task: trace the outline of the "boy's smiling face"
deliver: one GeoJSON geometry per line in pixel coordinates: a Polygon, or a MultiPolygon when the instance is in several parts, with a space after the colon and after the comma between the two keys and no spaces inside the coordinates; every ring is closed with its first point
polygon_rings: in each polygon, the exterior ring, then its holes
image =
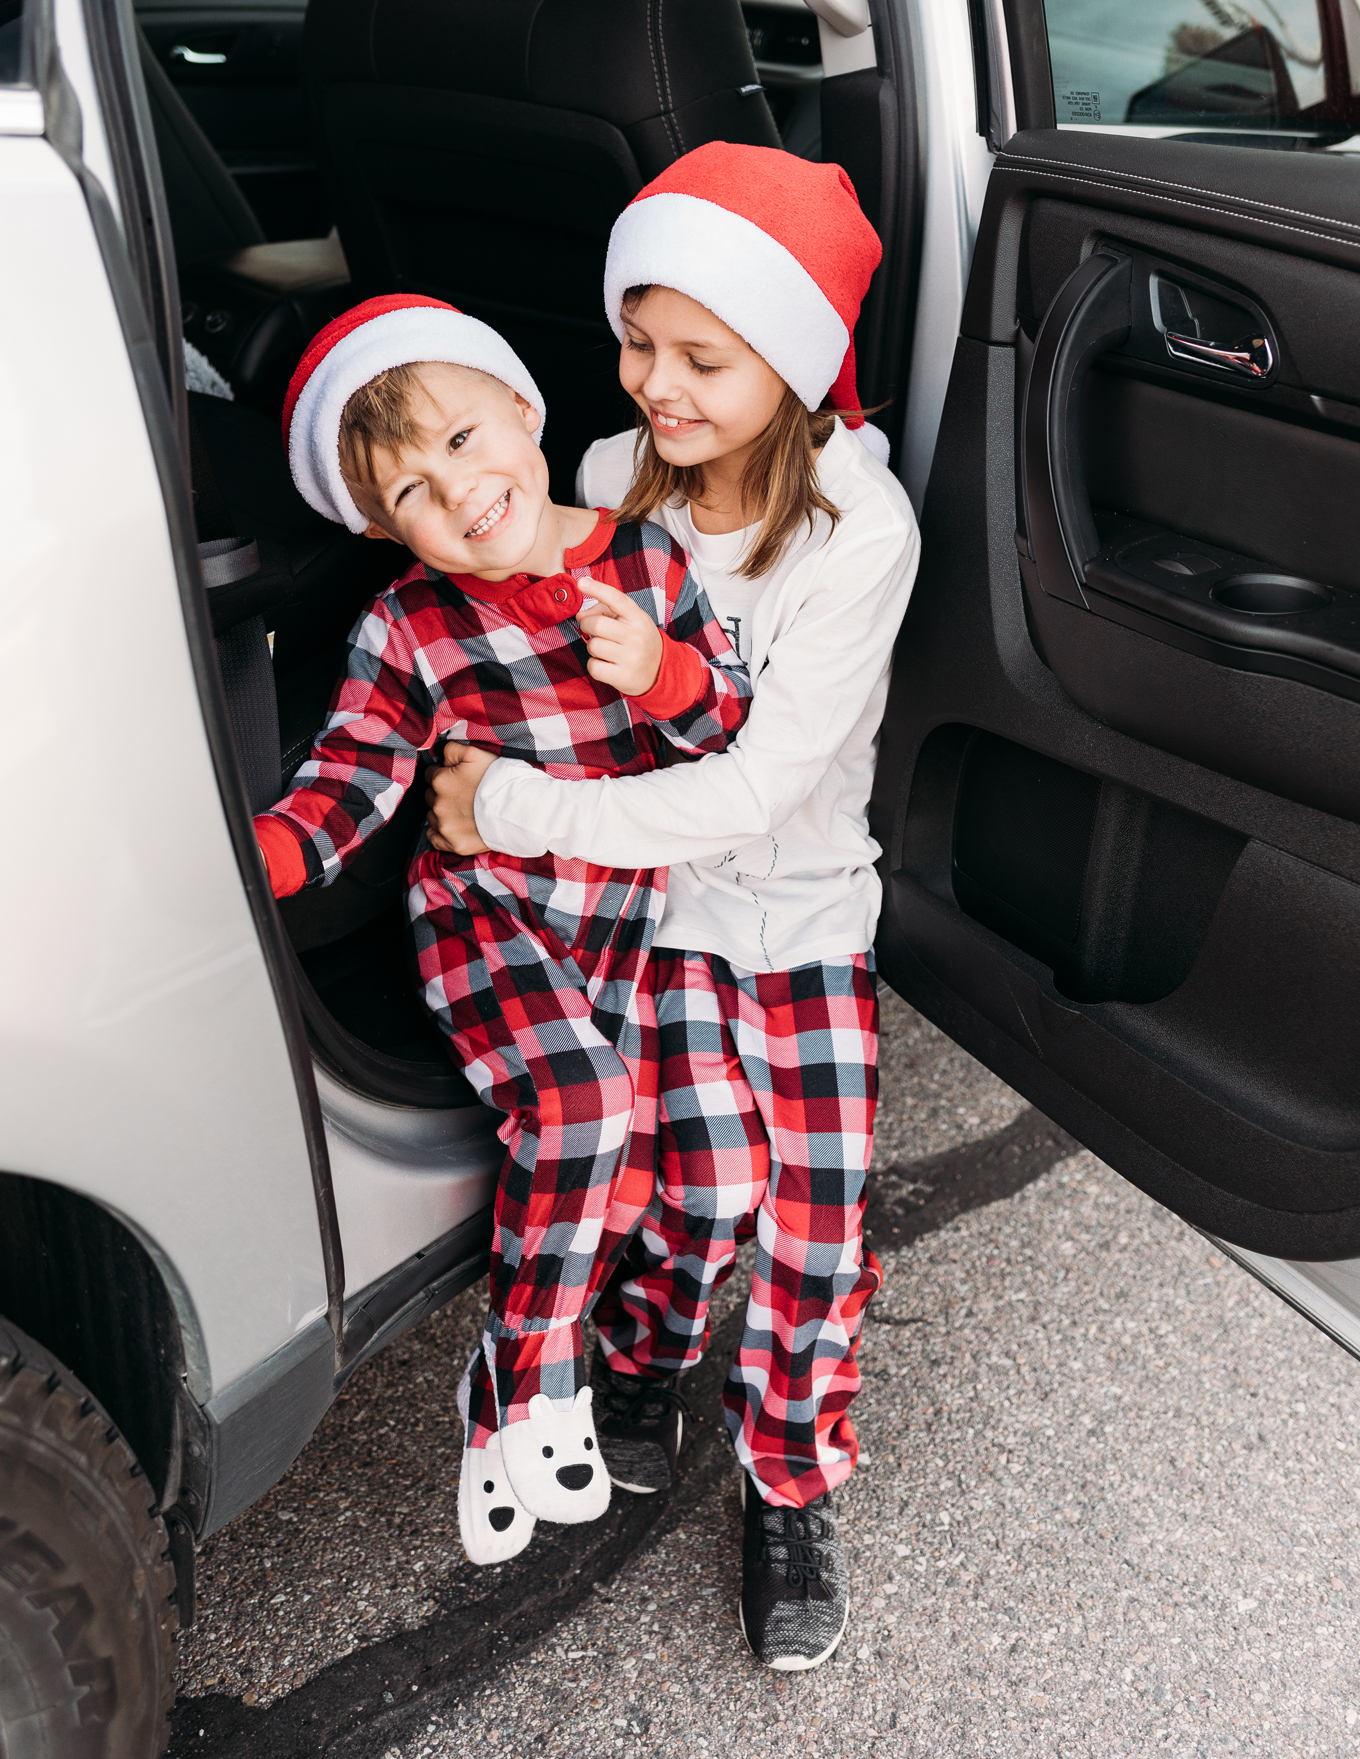
{"type": "Polygon", "coordinates": [[[495,581],[520,571],[539,572],[532,564],[549,532],[549,468],[532,436],[541,414],[500,381],[468,368],[429,362],[418,368],[423,400],[410,411],[418,430],[416,439],[396,451],[374,447],[371,481],[359,476],[357,459],[342,458],[342,473],[357,507],[370,520],[365,536],[402,542],[425,564],[444,573],[474,574],[495,581]]]}

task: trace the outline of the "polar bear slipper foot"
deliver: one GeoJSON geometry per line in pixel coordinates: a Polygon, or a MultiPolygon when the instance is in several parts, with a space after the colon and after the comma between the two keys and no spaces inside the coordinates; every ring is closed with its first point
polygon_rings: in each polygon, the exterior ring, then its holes
{"type": "Polygon", "coordinates": [[[521,1504],[537,1518],[563,1524],[577,1524],[597,1519],[607,1511],[610,1499],[610,1481],[599,1450],[591,1408],[592,1390],[585,1386],[572,1400],[554,1401],[539,1392],[529,1400],[527,1418],[505,1425],[499,1435],[506,1474],[521,1504]]]}
{"type": "Polygon", "coordinates": [[[458,1491],[458,1521],[463,1548],[471,1563],[482,1566],[504,1562],[521,1552],[531,1541],[536,1522],[514,1493],[505,1470],[499,1436],[494,1434],[485,1449],[464,1448],[458,1491]]]}

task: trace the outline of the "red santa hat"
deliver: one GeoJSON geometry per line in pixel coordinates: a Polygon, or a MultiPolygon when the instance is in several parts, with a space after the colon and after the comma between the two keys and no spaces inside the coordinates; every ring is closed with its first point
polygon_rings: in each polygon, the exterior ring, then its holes
{"type": "MultiPolygon", "coordinates": [[[[717,142],[707,144],[681,157],[642,190],[614,224],[605,269],[605,311],[617,337],[623,341],[622,298],[629,286],[656,284],[688,295],[738,333],[791,387],[811,411],[819,408],[829,392],[835,410],[857,411],[853,331],[863,299],[882,254],[879,238],[863,213],[848,175],[836,164],[814,163],[777,149],[717,142]]],[[[886,458],[887,438],[851,413],[846,419],[877,455],[886,458]]]]}
{"type": "Polygon", "coordinates": [[[290,381],[283,411],[283,434],[294,482],[305,500],[318,512],[360,534],[369,522],[356,506],[339,470],[339,435],[342,412],[353,393],[388,369],[417,362],[436,362],[474,368],[496,378],[523,397],[540,416],[532,437],[540,443],[545,417],[544,401],[528,370],[503,337],[486,324],[441,301],[415,295],[390,295],[369,299],[332,321],[311,341],[290,381]]]}

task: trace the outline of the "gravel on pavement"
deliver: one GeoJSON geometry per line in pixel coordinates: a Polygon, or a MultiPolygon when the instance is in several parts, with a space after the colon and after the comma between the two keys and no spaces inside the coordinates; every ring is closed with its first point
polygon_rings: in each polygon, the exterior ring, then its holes
{"type": "MultiPolygon", "coordinates": [[[[308,1744],[302,1717],[279,1750],[389,1759],[442,1759],[486,1753],[748,1756],[786,1748],[831,1759],[991,1756],[1338,1755],[1360,1751],[1359,1416],[1355,1362],[1196,1234],[1084,1152],[918,1239],[910,1215],[939,1179],[956,1177],[970,1143],[1024,1144],[1025,1103],[885,991],[884,1089],[876,1165],[919,1174],[879,1216],[873,1239],[887,1274],[862,1343],[861,1466],[841,1496],[854,1597],[846,1637],[834,1660],[809,1675],[775,1676],[749,1657],[736,1622],[740,1534],[735,1461],[717,1445],[718,1361],[704,1365],[705,1468],[587,1585],[558,1625],[458,1678],[429,1666],[406,1710],[389,1691],[330,1744],[308,1744]]],[[[447,1621],[498,1622],[498,1581],[461,1560],[454,1516],[460,1435],[451,1394],[481,1317],[476,1289],[359,1373],[287,1479],[202,1552],[199,1625],[181,1639],[181,1700],[171,1752],[265,1753],[268,1723],[343,1668],[447,1621]],[[238,1721],[213,1744],[212,1720],[227,1700],[238,1721]]],[[[748,1260],[723,1293],[727,1337],[737,1322],[748,1260]]],[[[652,1519],[618,1491],[607,1521],[652,1519]]],[[[558,1555],[549,1537],[537,1568],[550,1578],[558,1555]]],[[[559,1570],[591,1571],[587,1554],[559,1570]]]]}

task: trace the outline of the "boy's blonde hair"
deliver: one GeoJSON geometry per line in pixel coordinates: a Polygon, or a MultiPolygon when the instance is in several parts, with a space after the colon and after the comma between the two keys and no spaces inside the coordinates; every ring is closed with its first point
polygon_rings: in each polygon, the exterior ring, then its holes
{"type": "Polygon", "coordinates": [[[341,416],[338,445],[342,472],[356,480],[371,484],[374,479],[373,453],[379,449],[395,455],[420,439],[424,427],[416,417],[422,403],[431,399],[422,375],[431,364],[447,364],[451,370],[491,381],[509,392],[511,388],[481,369],[448,363],[413,362],[387,369],[354,392],[347,401],[341,416]]]}
{"type": "Polygon", "coordinates": [[[353,393],[345,404],[339,428],[339,452],[342,471],[350,477],[370,484],[374,478],[373,453],[380,449],[394,454],[419,440],[421,429],[413,412],[426,394],[420,375],[423,363],[408,363],[385,370],[353,393]]]}

